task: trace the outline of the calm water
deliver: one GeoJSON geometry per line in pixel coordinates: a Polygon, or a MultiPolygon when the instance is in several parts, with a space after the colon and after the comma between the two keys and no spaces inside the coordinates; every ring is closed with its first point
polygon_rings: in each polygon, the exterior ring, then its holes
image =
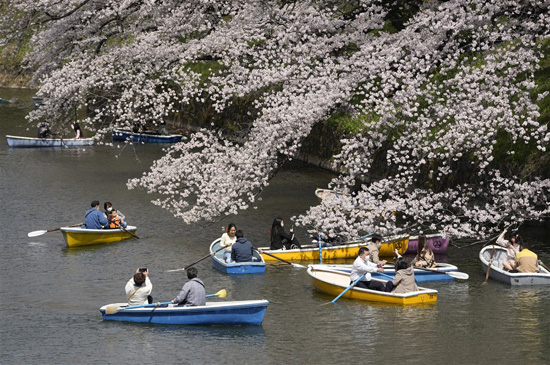
{"type": "MultiPolygon", "coordinates": [[[[459,249],[451,246],[443,258],[471,276],[467,281],[426,285],[439,291],[438,304],[433,306],[405,308],[340,299],[336,304],[323,305],[334,298],[314,290],[305,271],[282,264],[270,264],[263,276],[227,276],[212,268],[209,259],[196,265],[209,293],[225,288],[228,292],[228,300],[267,299],[271,302],[261,327],[192,327],[103,322],[98,308],[106,304],[125,301],[124,286],[137,267],[147,266],[150,270],[155,301],[171,301],[186,280],[184,272],[165,272],[189,264],[207,254],[210,242],[222,234],[221,226],[234,221],[258,247],[267,243],[267,232],[273,218],[279,214],[286,220],[316,203],[314,188],[326,186],[331,174],[297,163],[286,166],[265,191],[257,209],[211,224],[185,225],[149,202],[152,197],[141,191],[128,191],[125,186],[127,180],[141,175],[162,153],[162,146],[146,145],[116,149],[104,145],[77,149],[9,149],[3,134],[35,136],[35,129],[28,131],[23,116],[33,107],[30,90],[0,89],[0,98],[10,99],[10,103],[0,103],[0,202],[3,208],[1,213],[0,258],[2,305],[0,320],[0,364],[55,364],[186,363],[200,364],[269,363],[403,363],[550,363],[550,287],[514,288],[492,281],[483,286],[484,275],[477,257],[480,245],[459,249]],[[130,224],[137,225],[140,238],[103,246],[79,249],[67,249],[60,232],[53,232],[34,238],[27,238],[27,232],[82,222],[85,211],[93,199],[109,200],[126,215],[130,224]]],[[[539,228],[522,233],[542,259],[549,264],[550,230],[539,228]]]]}

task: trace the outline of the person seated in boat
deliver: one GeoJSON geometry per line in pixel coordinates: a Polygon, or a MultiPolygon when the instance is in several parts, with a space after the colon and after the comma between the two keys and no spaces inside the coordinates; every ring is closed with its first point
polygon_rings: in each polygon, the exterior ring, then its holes
{"type": "Polygon", "coordinates": [[[242,230],[238,230],[236,233],[236,242],[232,245],[231,256],[232,261],[237,262],[249,262],[253,261],[253,245],[249,240],[245,238],[242,230]]]}
{"type": "Polygon", "coordinates": [[[83,138],[83,135],[82,130],[78,123],[76,121],[75,123],[71,125],[75,133],[75,135],[74,139],[79,139],[83,138]]]}
{"type": "Polygon", "coordinates": [[[236,228],[235,224],[231,223],[226,227],[226,232],[222,234],[220,241],[220,247],[225,247],[223,254],[223,258],[226,263],[230,263],[232,259],[231,258],[232,246],[237,239],[236,234],[236,228]]]}
{"type": "Polygon", "coordinates": [[[90,229],[101,229],[109,227],[109,222],[107,218],[99,211],[99,201],[95,200],[91,204],[91,209],[87,210],[85,214],[85,223],[83,228],[90,229]]]}
{"type": "Polygon", "coordinates": [[[381,235],[377,233],[375,233],[371,238],[371,242],[368,246],[369,252],[369,258],[371,262],[375,264],[379,267],[382,267],[388,261],[384,260],[380,260],[379,255],[379,250],[381,246],[382,242],[382,238],[383,239],[381,235]]]}
{"type": "Polygon", "coordinates": [[[385,290],[384,285],[380,282],[371,280],[371,273],[384,271],[382,267],[380,267],[369,260],[369,247],[361,247],[358,252],[358,256],[353,263],[351,272],[350,279],[352,283],[364,274],[367,274],[355,285],[360,288],[365,288],[373,290],[383,291],[385,290]]]}
{"type": "Polygon", "coordinates": [[[418,240],[417,253],[416,257],[412,261],[414,267],[425,268],[434,268],[437,264],[435,260],[435,256],[431,248],[428,246],[425,235],[419,235],[418,240]]]}
{"type": "Polygon", "coordinates": [[[117,209],[113,209],[110,214],[109,217],[109,228],[112,229],[119,229],[120,227],[124,228],[128,227],[126,222],[122,222],[117,213],[117,209]]]}
{"type": "Polygon", "coordinates": [[[127,283],[125,287],[125,290],[129,306],[138,305],[149,304],[153,304],[153,298],[151,294],[153,286],[149,278],[149,272],[147,268],[138,268],[133,276],[127,283]]]}
{"type": "MultiPolygon", "coordinates": [[[[103,213],[106,218],[109,219],[109,217],[114,208],[111,202],[105,202],[104,205],[104,213],[103,213]]],[[[126,218],[124,214],[118,210],[117,211],[117,215],[120,220],[120,222],[125,224],[124,227],[125,229],[127,226],[125,222],[125,218],[126,218]]]]}
{"type": "Polygon", "coordinates": [[[273,220],[270,236],[271,243],[270,248],[271,250],[290,249],[297,249],[302,248],[298,240],[295,236],[291,227],[290,234],[286,233],[284,229],[284,222],[282,218],[278,217],[273,220]]]}
{"type": "Polygon", "coordinates": [[[404,257],[399,256],[395,263],[395,273],[394,278],[386,283],[385,288],[385,292],[400,293],[406,293],[418,290],[415,280],[414,269],[404,257]]]}
{"type": "Polygon", "coordinates": [[[506,257],[502,263],[503,268],[508,271],[514,270],[516,260],[516,256],[520,251],[520,244],[521,238],[516,231],[511,232],[506,240],[505,236],[508,231],[506,227],[504,230],[496,240],[496,244],[506,248],[506,257]]]}
{"type": "Polygon", "coordinates": [[[524,242],[519,242],[519,248],[520,252],[516,255],[516,259],[510,272],[518,273],[539,273],[538,264],[538,256],[533,252],[528,249],[528,245],[524,242]]]}
{"type": "Polygon", "coordinates": [[[198,270],[194,267],[192,267],[187,270],[187,274],[189,281],[185,283],[177,297],[170,301],[174,304],[188,306],[202,306],[206,305],[206,299],[205,288],[204,284],[198,277],[198,270]]]}
{"type": "Polygon", "coordinates": [[[38,130],[38,134],[37,132],[38,138],[50,138],[52,135],[52,133],[49,127],[46,123],[43,123],[39,125],[38,130]]]}
{"type": "Polygon", "coordinates": [[[157,130],[157,134],[160,135],[169,135],[170,133],[167,126],[165,122],[163,122],[165,121],[161,122],[157,130]]]}

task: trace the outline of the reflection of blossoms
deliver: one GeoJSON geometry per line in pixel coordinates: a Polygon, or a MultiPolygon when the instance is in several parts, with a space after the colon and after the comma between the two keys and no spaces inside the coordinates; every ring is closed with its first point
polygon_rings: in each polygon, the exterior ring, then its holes
{"type": "MultiPolygon", "coordinates": [[[[83,122],[94,128],[106,121],[128,125],[144,120],[161,121],[192,101],[211,103],[214,109],[221,112],[237,98],[253,96],[257,116],[243,144],[232,143],[216,132],[201,130],[186,144],[175,145],[141,178],[131,180],[128,185],[161,195],[155,202],[188,222],[235,213],[252,205],[284,158],[293,158],[314,125],[332,115],[339,108],[362,124],[362,132],[344,139],[342,151],[333,161],[346,173],[333,180],[332,185],[349,192],[359,176],[370,174],[376,157],[384,159],[386,175],[341,199],[326,199],[297,220],[301,223],[335,236],[345,233],[350,237],[361,232],[441,229],[457,237],[487,236],[499,224],[548,216],[548,181],[501,175],[493,163],[498,137],[503,135],[516,145],[530,144],[545,152],[550,136],[546,125],[540,125],[534,74],[543,55],[541,43],[549,38],[549,1],[483,0],[416,1],[419,10],[401,24],[391,25],[389,19],[408,2],[360,1],[352,3],[328,1],[263,2],[206,0],[194,2],[85,1],[76,6],[70,0],[48,1],[12,0],[9,5],[39,18],[43,27],[35,35],[29,60],[37,69],[35,80],[40,83],[40,94],[49,97],[49,103],[29,115],[30,120],[64,120],[74,115],[74,106],[87,104],[93,113],[83,122]],[[457,163],[478,175],[475,181],[458,181],[457,163]]],[[[106,133],[112,125],[103,125],[99,132],[106,133]]]]}

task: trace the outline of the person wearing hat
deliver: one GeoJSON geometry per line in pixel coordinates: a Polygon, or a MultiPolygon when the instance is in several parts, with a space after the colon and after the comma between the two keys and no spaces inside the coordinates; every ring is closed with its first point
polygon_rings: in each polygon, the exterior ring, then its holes
{"type": "Polygon", "coordinates": [[[105,216],[99,210],[99,201],[95,200],[91,204],[91,208],[85,214],[85,223],[83,228],[90,229],[101,229],[109,227],[109,222],[105,216]]]}
{"type": "Polygon", "coordinates": [[[382,240],[383,239],[381,235],[377,233],[374,233],[371,238],[371,242],[368,246],[369,252],[370,252],[369,257],[370,261],[375,264],[379,266],[377,267],[381,267],[388,261],[384,260],[380,260],[379,257],[379,250],[381,246],[382,240]]]}
{"type": "Polygon", "coordinates": [[[533,252],[528,249],[528,245],[523,242],[519,242],[520,252],[516,256],[516,258],[512,272],[529,273],[536,273],[539,271],[538,266],[538,256],[533,252]]]}
{"type": "Polygon", "coordinates": [[[502,263],[505,270],[509,271],[514,270],[516,261],[516,256],[520,251],[520,242],[521,240],[519,234],[515,231],[510,233],[508,239],[504,238],[507,232],[507,228],[505,228],[496,241],[496,245],[497,244],[505,248],[507,254],[505,258],[502,263]]]}
{"type": "Polygon", "coordinates": [[[357,287],[370,289],[373,290],[384,291],[385,289],[384,285],[380,281],[371,281],[371,273],[378,272],[384,272],[383,268],[376,265],[369,260],[369,247],[361,247],[358,252],[358,256],[353,263],[351,272],[350,279],[352,283],[364,274],[366,274],[356,285],[357,287]]]}

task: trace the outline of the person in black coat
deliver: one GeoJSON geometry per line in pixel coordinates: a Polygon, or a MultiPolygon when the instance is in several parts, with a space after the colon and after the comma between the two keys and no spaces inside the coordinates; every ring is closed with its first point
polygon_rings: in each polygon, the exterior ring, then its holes
{"type": "Polygon", "coordinates": [[[295,236],[292,229],[290,230],[290,234],[286,233],[284,229],[284,223],[282,219],[278,217],[274,219],[271,230],[271,244],[270,249],[274,250],[285,249],[291,249],[302,248],[298,240],[295,236]]]}

